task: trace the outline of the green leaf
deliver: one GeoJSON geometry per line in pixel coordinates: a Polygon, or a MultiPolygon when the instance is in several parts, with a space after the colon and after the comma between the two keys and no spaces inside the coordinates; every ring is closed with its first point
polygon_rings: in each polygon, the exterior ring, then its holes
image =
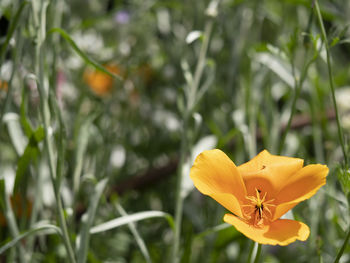
{"type": "Polygon", "coordinates": [[[73,187],[74,195],[78,194],[80,183],[80,179],[82,171],[84,158],[89,138],[89,131],[91,123],[92,120],[87,120],[84,124],[80,126],[79,132],[77,140],[77,148],[75,152],[75,165],[73,175],[73,187]]]}
{"type": "Polygon", "coordinates": [[[95,61],[87,56],[77,45],[74,41],[69,35],[69,34],[62,29],[60,28],[53,28],[48,31],[47,35],[55,33],[59,33],[70,45],[74,50],[86,63],[91,65],[98,70],[99,70],[105,73],[110,76],[115,78],[119,80],[122,80],[122,78],[118,75],[109,71],[100,64],[95,61]]]}
{"type": "Polygon", "coordinates": [[[107,231],[115,228],[129,224],[131,222],[135,222],[143,220],[152,218],[161,217],[166,218],[171,228],[174,228],[174,222],[172,217],[170,214],[160,211],[144,211],[146,212],[141,212],[135,213],[131,215],[120,217],[106,222],[96,226],[90,229],[90,234],[94,234],[107,231]]]}
{"type": "Polygon", "coordinates": [[[19,159],[17,165],[16,175],[14,187],[14,193],[18,192],[20,186],[23,185],[27,185],[22,182],[26,181],[24,176],[27,171],[31,161],[35,161],[40,151],[38,146],[39,142],[43,140],[45,135],[44,132],[44,128],[41,126],[30,136],[29,141],[25,149],[23,154],[19,159]]]}
{"type": "Polygon", "coordinates": [[[254,59],[258,62],[270,69],[273,72],[282,80],[288,85],[293,88],[295,85],[290,65],[287,64],[281,57],[274,54],[272,54],[268,52],[260,52],[255,55],[254,59]]]}
{"type": "Polygon", "coordinates": [[[22,102],[20,108],[20,121],[23,129],[25,133],[28,138],[30,137],[33,131],[32,126],[27,117],[27,112],[28,98],[27,94],[26,89],[23,89],[22,92],[22,102]]]}
{"type": "Polygon", "coordinates": [[[340,40],[339,37],[334,37],[336,38],[333,38],[331,43],[330,46],[331,47],[332,47],[339,43],[340,40]]]}
{"type": "Polygon", "coordinates": [[[33,134],[33,138],[35,141],[36,145],[42,141],[45,137],[45,131],[43,127],[44,126],[39,126],[35,132],[33,134]]]}
{"type": "Polygon", "coordinates": [[[82,218],[83,224],[80,233],[77,239],[77,261],[78,263],[82,263],[86,262],[86,260],[88,249],[90,234],[90,229],[94,220],[98,205],[101,196],[107,184],[108,180],[107,178],[106,178],[102,180],[96,185],[94,193],[91,196],[89,206],[87,213],[83,215],[83,220],[82,218]]]}
{"type": "MultiPolygon", "coordinates": [[[[136,226],[133,222],[129,222],[128,224],[129,228],[133,235],[139,247],[139,248],[145,259],[148,263],[152,262],[151,259],[151,258],[146,245],[140,234],[137,229],[136,226]]],[[[116,208],[121,215],[124,216],[128,216],[127,212],[124,209],[120,204],[116,204],[116,208]]]]}
{"type": "MultiPolygon", "coordinates": [[[[64,167],[65,153],[67,137],[67,133],[66,129],[61,112],[61,111],[54,93],[52,89],[51,89],[49,93],[49,101],[51,106],[54,110],[56,116],[58,120],[59,125],[58,140],[57,147],[58,145],[57,151],[58,155],[57,156],[57,170],[56,172],[57,178],[56,177],[57,182],[57,186],[59,190],[63,174],[64,167]]],[[[43,129],[43,134],[45,137],[45,132],[43,129]]]]}
{"type": "Polygon", "coordinates": [[[4,198],[3,198],[5,195],[5,182],[4,178],[1,178],[0,181],[0,206],[2,211],[5,211],[6,207],[4,202],[4,198]]]}
{"type": "Polygon", "coordinates": [[[39,232],[41,233],[39,234],[52,234],[53,231],[57,233],[58,235],[62,237],[62,234],[61,229],[54,225],[48,224],[42,224],[36,226],[30,230],[29,230],[18,236],[12,240],[8,242],[4,245],[0,247],[0,255],[6,251],[7,250],[13,247],[20,241],[25,238],[36,234],[39,232]]]}
{"type": "Polygon", "coordinates": [[[10,135],[11,141],[16,151],[17,155],[22,155],[25,149],[27,143],[27,139],[25,135],[24,135],[20,124],[19,117],[16,113],[10,112],[5,114],[3,119],[7,126],[9,135],[10,135]]]}
{"type": "Polygon", "coordinates": [[[343,191],[347,197],[350,192],[350,170],[348,169],[344,169],[340,167],[337,170],[337,175],[343,190],[343,191]]]}

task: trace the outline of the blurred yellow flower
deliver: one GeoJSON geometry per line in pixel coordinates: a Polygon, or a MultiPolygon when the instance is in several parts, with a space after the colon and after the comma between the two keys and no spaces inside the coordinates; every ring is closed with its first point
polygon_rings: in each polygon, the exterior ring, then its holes
{"type": "Polygon", "coordinates": [[[232,213],[224,215],[224,221],[232,225],[239,231],[249,238],[261,244],[278,245],[285,246],[297,240],[305,241],[309,237],[310,231],[307,225],[298,221],[279,218],[300,202],[313,196],[326,182],[326,177],[329,171],[326,165],[314,164],[303,167],[303,159],[272,155],[268,151],[264,150],[251,160],[237,167],[226,154],[216,149],[203,152],[197,157],[189,175],[200,192],[213,198],[232,213]]]}
{"type": "MultiPolygon", "coordinates": [[[[90,88],[96,95],[101,96],[105,96],[111,93],[113,87],[114,81],[113,77],[110,76],[101,71],[97,70],[92,71],[90,70],[86,70],[83,77],[85,82],[87,83],[90,88]]],[[[110,64],[103,66],[111,72],[121,76],[122,72],[122,71],[117,65],[111,64],[110,64]]]]}

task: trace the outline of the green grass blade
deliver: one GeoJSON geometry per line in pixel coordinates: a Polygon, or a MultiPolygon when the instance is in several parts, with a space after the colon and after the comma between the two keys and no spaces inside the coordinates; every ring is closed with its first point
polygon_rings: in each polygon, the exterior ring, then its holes
{"type": "MultiPolygon", "coordinates": [[[[150,255],[144,241],[138,231],[133,221],[128,223],[129,228],[133,235],[147,263],[153,262],[151,261],[150,255]]],[[[126,212],[120,204],[117,204],[116,207],[119,213],[123,216],[128,216],[127,212],[126,212]]]]}
{"type": "Polygon", "coordinates": [[[83,215],[83,222],[85,218],[85,220],[79,235],[77,239],[77,261],[78,263],[82,263],[86,262],[86,260],[88,249],[90,234],[90,229],[94,220],[98,205],[101,196],[107,184],[108,180],[107,178],[106,178],[102,180],[96,185],[94,193],[91,197],[88,210],[86,214],[83,215]]]}
{"type": "Polygon", "coordinates": [[[59,33],[69,44],[80,57],[88,64],[112,77],[113,77],[119,80],[122,80],[122,78],[118,75],[111,72],[105,68],[103,66],[87,56],[77,45],[67,32],[60,28],[53,28],[48,31],[47,35],[55,33],[59,33]]]}
{"type": "Polygon", "coordinates": [[[272,54],[268,52],[260,52],[255,55],[254,59],[258,62],[270,69],[273,72],[283,81],[289,86],[293,88],[294,88],[295,84],[295,82],[293,76],[291,72],[292,71],[290,67],[279,57],[278,57],[274,54],[272,54]]]}
{"type": "Polygon", "coordinates": [[[17,167],[14,187],[14,191],[12,192],[19,192],[20,188],[21,185],[25,185],[26,184],[24,178],[25,175],[28,169],[31,162],[36,160],[37,157],[40,152],[39,145],[39,143],[43,140],[45,135],[44,132],[44,128],[41,126],[39,126],[36,131],[35,131],[30,135],[28,143],[22,155],[19,159],[17,163],[17,167]]]}
{"type": "Polygon", "coordinates": [[[58,144],[58,154],[56,170],[56,176],[58,187],[58,189],[60,189],[61,181],[63,176],[64,166],[65,154],[66,144],[67,132],[63,119],[60,108],[57,102],[57,100],[54,93],[52,89],[49,92],[49,102],[51,106],[54,110],[55,116],[57,117],[59,125],[58,144]]]}
{"type": "Polygon", "coordinates": [[[21,128],[20,121],[20,117],[16,113],[10,112],[5,114],[3,120],[7,127],[10,138],[18,156],[21,156],[23,153],[27,144],[27,139],[23,132],[21,128]]]}
{"type": "Polygon", "coordinates": [[[79,191],[80,179],[82,171],[84,158],[88,143],[89,137],[89,132],[91,121],[89,120],[84,123],[84,124],[80,126],[79,132],[77,140],[77,148],[75,152],[75,166],[73,174],[73,191],[75,197],[79,191]]]}
{"type": "Polygon", "coordinates": [[[342,246],[337,255],[336,260],[335,258],[334,263],[338,263],[340,259],[343,254],[345,249],[348,244],[350,237],[350,228],[349,230],[342,246]]]}
{"type": "MultiPolygon", "coordinates": [[[[6,219],[8,223],[9,229],[12,236],[16,239],[19,235],[19,231],[15,216],[12,207],[9,196],[6,190],[5,179],[1,178],[0,181],[1,199],[3,199],[3,203],[0,205],[4,205],[4,211],[6,219]]],[[[19,261],[25,263],[27,262],[25,255],[26,253],[24,248],[22,244],[19,244],[18,248],[19,250],[19,261]]],[[[1,251],[0,249],[0,253],[1,255],[1,251]]]]}
{"type": "Polygon", "coordinates": [[[335,112],[336,117],[337,129],[339,141],[343,153],[344,161],[347,169],[348,167],[349,169],[349,161],[347,152],[346,148],[346,144],[344,140],[343,130],[341,124],[337,103],[335,95],[335,86],[333,76],[333,70],[331,62],[330,50],[327,36],[323,22],[323,20],[319,5],[318,0],[314,0],[315,9],[316,13],[321,31],[322,40],[323,40],[326,50],[327,65],[328,71],[330,89],[331,91],[333,104],[335,112]]]}
{"type": "Polygon", "coordinates": [[[44,224],[46,225],[39,225],[19,235],[12,240],[8,242],[4,245],[0,247],[0,254],[4,253],[7,250],[13,247],[20,241],[25,238],[33,235],[39,232],[41,233],[39,234],[51,234],[53,229],[58,235],[62,236],[61,230],[56,226],[54,225],[48,224],[44,224]]]}
{"type": "Polygon", "coordinates": [[[122,226],[129,224],[131,222],[135,222],[143,220],[152,218],[161,217],[166,218],[172,229],[174,226],[173,218],[168,214],[164,212],[160,211],[144,211],[146,212],[141,212],[135,213],[131,215],[125,216],[111,220],[96,226],[95,226],[89,230],[91,234],[95,234],[103,232],[122,226]]]}

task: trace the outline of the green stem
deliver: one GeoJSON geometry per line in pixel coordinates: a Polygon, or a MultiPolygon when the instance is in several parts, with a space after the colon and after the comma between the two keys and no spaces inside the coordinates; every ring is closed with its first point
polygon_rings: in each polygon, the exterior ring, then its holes
{"type": "Polygon", "coordinates": [[[315,0],[314,3],[315,8],[319,24],[321,30],[321,34],[326,50],[327,63],[329,79],[329,82],[331,90],[332,97],[336,118],[339,141],[341,145],[342,150],[345,161],[346,166],[348,167],[348,160],[347,153],[345,147],[344,138],[342,129],[340,121],[340,117],[338,111],[336,99],[335,94],[335,90],[333,76],[331,61],[329,49],[329,46],[326,33],[324,26],[322,17],[319,5],[318,0],[315,0]]]}
{"type": "Polygon", "coordinates": [[[254,263],[258,263],[260,259],[262,245],[260,244],[258,244],[257,253],[256,251],[254,263]]]}
{"type": "MultiPolygon", "coordinates": [[[[0,69],[3,64],[7,48],[12,37],[20,21],[21,15],[24,9],[25,5],[29,4],[29,1],[23,1],[17,11],[13,20],[11,23],[9,31],[6,37],[5,43],[2,46],[0,52],[0,69]]],[[[3,118],[5,114],[5,113],[8,109],[10,103],[10,99],[12,94],[12,81],[14,74],[15,70],[13,67],[10,79],[8,83],[8,88],[4,103],[3,103],[0,114],[0,131],[1,131],[3,123],[3,118]]],[[[23,43],[22,45],[23,42],[21,38],[17,38],[16,40],[17,46],[16,44],[16,48],[14,51],[14,55],[16,62],[15,64],[17,64],[19,56],[19,55],[15,53],[20,53],[22,49],[23,43]]]]}
{"type": "MultiPolygon", "coordinates": [[[[4,193],[3,199],[4,197],[5,211],[5,216],[8,223],[10,232],[14,239],[18,237],[20,235],[19,232],[19,231],[15,217],[11,204],[10,199],[7,193],[6,192],[6,185],[4,191],[3,195],[4,193]]],[[[25,263],[27,262],[26,257],[26,252],[23,246],[23,244],[19,244],[19,260],[21,263],[25,263]]]]}
{"type": "Polygon", "coordinates": [[[182,222],[183,202],[183,196],[181,195],[182,177],[183,176],[182,171],[183,166],[187,157],[188,152],[187,133],[188,118],[187,113],[184,117],[184,122],[183,126],[181,146],[180,159],[177,178],[176,198],[175,215],[175,229],[173,242],[172,261],[174,263],[176,263],[180,261],[179,249],[180,245],[181,227],[182,222]]]}
{"type": "Polygon", "coordinates": [[[336,260],[335,258],[334,263],[338,263],[341,257],[344,252],[345,249],[348,244],[350,237],[350,227],[349,230],[342,246],[337,255],[336,260]]]}
{"type": "MultiPolygon", "coordinates": [[[[48,155],[49,162],[49,166],[51,178],[53,185],[58,216],[58,222],[62,231],[64,243],[65,247],[67,251],[68,257],[71,263],[76,263],[75,258],[69,235],[67,225],[65,219],[63,207],[60,195],[60,186],[57,178],[54,157],[54,149],[50,133],[49,131],[50,127],[50,111],[48,101],[49,97],[44,87],[44,59],[43,55],[45,54],[43,44],[45,38],[46,30],[45,28],[46,24],[46,9],[48,5],[48,2],[44,1],[40,10],[38,14],[34,13],[33,16],[35,18],[34,21],[40,21],[40,23],[35,25],[38,31],[37,30],[36,52],[35,57],[36,73],[38,77],[37,85],[39,93],[40,101],[40,108],[41,116],[43,120],[45,133],[45,144],[48,155]]],[[[33,13],[37,9],[35,5],[35,1],[33,1],[33,13]]]]}
{"type": "Polygon", "coordinates": [[[283,133],[279,147],[278,152],[280,155],[282,151],[285,144],[286,137],[291,127],[291,125],[296,109],[296,103],[300,95],[300,93],[307,75],[308,69],[313,62],[317,59],[317,52],[316,52],[309,62],[307,62],[303,69],[301,76],[299,80],[298,79],[295,73],[294,72],[295,91],[293,99],[291,108],[291,112],[288,120],[287,125],[283,133]]]}
{"type": "Polygon", "coordinates": [[[257,244],[253,241],[251,244],[249,251],[249,254],[246,262],[249,263],[251,263],[251,261],[255,245],[257,244]]]}
{"type": "MultiPolygon", "coordinates": [[[[143,255],[146,262],[147,263],[152,263],[152,261],[149,253],[144,241],[138,231],[135,224],[136,223],[130,222],[129,221],[128,226],[133,235],[135,239],[137,244],[138,244],[139,248],[143,255]]],[[[118,202],[115,206],[120,215],[124,217],[129,215],[128,214],[124,209],[118,202]]]]}
{"type": "Polygon", "coordinates": [[[189,88],[189,91],[187,99],[187,105],[183,117],[183,124],[181,144],[180,159],[177,178],[176,200],[175,209],[175,229],[173,241],[172,260],[173,263],[176,263],[180,261],[180,256],[179,251],[180,245],[181,229],[183,209],[183,204],[184,196],[182,195],[182,191],[183,167],[188,158],[189,154],[188,131],[189,120],[192,112],[197,102],[197,93],[202,75],[205,67],[206,57],[209,45],[209,42],[213,26],[213,18],[209,18],[205,26],[205,29],[203,37],[204,39],[201,48],[197,64],[196,66],[194,78],[189,88]]]}
{"type": "MultiPolygon", "coordinates": [[[[331,90],[332,98],[334,106],[336,116],[336,120],[338,129],[338,135],[342,150],[346,167],[348,167],[348,159],[347,152],[346,152],[344,140],[343,133],[340,121],[340,117],[338,111],[336,99],[335,95],[335,91],[334,84],[332,68],[328,42],[326,33],[323,22],[322,16],[319,5],[318,0],[315,0],[314,3],[315,8],[320,28],[321,28],[322,38],[326,48],[327,62],[328,71],[329,79],[331,90]]],[[[349,241],[350,235],[350,228],[349,231],[339,252],[338,253],[334,263],[338,263],[349,241]]]]}
{"type": "Polygon", "coordinates": [[[213,26],[213,19],[210,18],[208,22],[206,23],[204,32],[203,37],[204,38],[203,43],[201,47],[199,56],[198,61],[195,72],[193,82],[190,88],[190,93],[188,105],[189,109],[193,108],[196,101],[197,93],[197,92],[203,71],[205,67],[206,58],[207,50],[208,50],[210,37],[213,26]]]}

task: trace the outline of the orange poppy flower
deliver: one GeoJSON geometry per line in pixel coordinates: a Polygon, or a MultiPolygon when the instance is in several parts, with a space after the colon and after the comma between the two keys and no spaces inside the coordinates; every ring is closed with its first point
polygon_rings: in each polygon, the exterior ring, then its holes
{"type": "MultiPolygon", "coordinates": [[[[105,96],[111,93],[114,82],[114,78],[101,71],[97,70],[94,71],[88,70],[84,72],[84,80],[95,94],[101,96],[105,96]]],[[[118,66],[114,65],[110,64],[112,65],[105,65],[105,68],[109,70],[109,71],[118,75],[122,75],[121,70],[118,66]]]]}
{"type": "Polygon", "coordinates": [[[279,218],[300,202],[313,196],[326,182],[326,177],[328,173],[327,165],[314,164],[303,167],[303,159],[272,155],[268,151],[264,150],[251,160],[237,167],[226,154],[217,149],[202,152],[196,159],[190,173],[195,186],[200,192],[213,198],[232,213],[224,215],[224,221],[232,225],[239,231],[249,238],[261,244],[278,245],[285,246],[297,240],[305,241],[309,235],[310,231],[307,225],[298,221],[279,218]]]}

